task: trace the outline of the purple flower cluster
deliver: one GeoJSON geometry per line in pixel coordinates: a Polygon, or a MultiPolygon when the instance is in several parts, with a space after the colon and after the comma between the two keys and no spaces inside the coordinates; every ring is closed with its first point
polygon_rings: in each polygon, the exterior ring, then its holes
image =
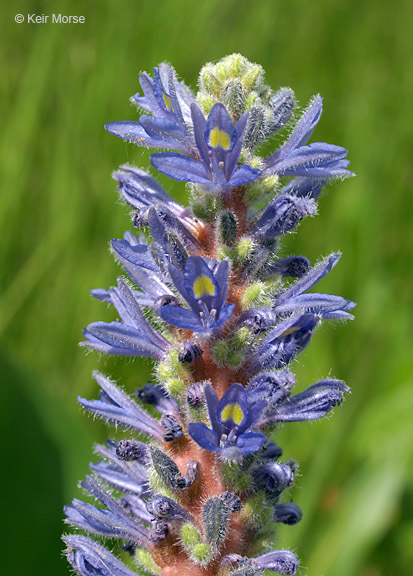
{"type": "Polygon", "coordinates": [[[291,120],[295,97],[289,88],[273,93],[263,82],[262,68],[234,54],[215,65],[209,64],[201,71],[200,92],[196,98],[166,63],[139,78],[142,92],[131,99],[144,112],[138,120],[107,123],[108,132],[138,145],[165,150],[151,155],[151,166],[176,181],[188,182],[192,193],[189,208],[174,201],[148,172],[126,165],[114,174],[122,199],[132,208],[132,221],[139,234],[126,232],[123,238],[110,241],[113,253],[125,272],[114,288],[93,290],[93,296],[114,306],[119,317],[111,322],[94,322],[85,329],[82,345],[106,354],[149,357],[155,361],[154,380],[136,391],[134,399],[100,372],[93,374],[100,389],[98,400],[79,399],[80,404],[91,413],[128,431],[126,436],[95,447],[101,461],[91,465],[92,474],[80,485],[100,504],[96,505],[76,499],[65,510],[67,523],[84,532],[119,541],[132,558],[125,564],[98,542],[82,534],[65,535],[68,560],[80,576],[205,573],[247,576],[268,570],[280,574],[295,575],[299,565],[296,555],[286,550],[256,552],[260,546],[260,528],[268,522],[294,525],[303,517],[300,508],[286,495],[295,482],[295,462],[282,460],[282,449],[269,439],[279,423],[316,420],[329,414],[350,391],[342,381],[327,377],[293,396],[295,377],[287,367],[306,346],[323,320],[349,320],[354,303],[340,296],[309,291],[333,269],[341,256],[334,253],[313,266],[304,256],[279,257],[278,238],[292,232],[306,216],[315,216],[320,189],[330,180],[350,176],[346,149],[329,144],[308,142],[320,118],[323,100],[318,95],[312,100],[283,145],[265,159],[256,154],[256,146],[291,120]],[[246,541],[254,544],[255,555],[250,557],[246,541]],[[229,546],[228,534],[240,533],[229,546]]]}

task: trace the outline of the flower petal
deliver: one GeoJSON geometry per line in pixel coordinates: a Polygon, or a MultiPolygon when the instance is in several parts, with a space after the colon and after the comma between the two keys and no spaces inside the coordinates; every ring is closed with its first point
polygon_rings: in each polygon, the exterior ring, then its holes
{"type": "Polygon", "coordinates": [[[178,306],[170,305],[167,305],[160,307],[159,312],[160,317],[165,321],[174,326],[187,329],[192,330],[198,331],[204,329],[203,328],[199,321],[199,317],[195,313],[188,309],[183,308],[178,306]]]}
{"type": "Polygon", "coordinates": [[[141,331],[120,322],[96,322],[89,325],[83,332],[88,341],[79,343],[80,345],[89,347],[102,352],[114,355],[137,356],[148,356],[159,360],[163,355],[163,350],[156,344],[148,340],[148,336],[141,331]]]}
{"type": "Polygon", "coordinates": [[[320,95],[316,95],[312,100],[300,119],[290,136],[283,146],[277,150],[265,160],[267,167],[273,167],[279,160],[286,158],[291,151],[305,144],[311,136],[321,116],[322,110],[322,102],[323,100],[320,95]]]}
{"type": "Polygon", "coordinates": [[[243,456],[245,456],[256,452],[262,448],[268,437],[261,433],[249,432],[239,436],[237,440],[236,445],[241,451],[243,456]]]}
{"type": "Polygon", "coordinates": [[[237,168],[234,172],[230,180],[225,185],[234,187],[241,186],[247,183],[255,180],[261,175],[261,171],[252,167],[248,165],[242,165],[237,168]]]}
{"type": "Polygon", "coordinates": [[[220,437],[223,432],[223,428],[219,420],[218,415],[218,408],[219,400],[217,395],[211,384],[207,383],[204,387],[204,394],[207,406],[209,418],[213,429],[220,437]]]}
{"type": "Polygon", "coordinates": [[[166,152],[166,153],[151,154],[151,164],[160,172],[178,181],[184,181],[210,185],[211,181],[203,163],[185,155],[166,152]]]}
{"type": "Polygon", "coordinates": [[[139,122],[133,121],[117,121],[115,122],[106,123],[104,127],[110,133],[118,137],[131,142],[142,145],[143,140],[147,137],[147,135],[144,129],[139,122]]]}
{"type": "Polygon", "coordinates": [[[215,452],[220,450],[218,443],[219,439],[217,433],[213,430],[209,429],[202,423],[190,423],[188,426],[188,433],[197,444],[206,450],[215,452]]]}
{"type": "Polygon", "coordinates": [[[237,132],[225,107],[222,103],[216,103],[209,113],[205,129],[205,139],[209,148],[215,150],[219,150],[222,152],[231,152],[237,138],[237,132]]]}
{"type": "Polygon", "coordinates": [[[223,306],[219,312],[219,316],[212,326],[212,328],[218,328],[222,326],[231,317],[233,312],[235,308],[235,304],[231,303],[228,304],[224,306],[223,306]]]}

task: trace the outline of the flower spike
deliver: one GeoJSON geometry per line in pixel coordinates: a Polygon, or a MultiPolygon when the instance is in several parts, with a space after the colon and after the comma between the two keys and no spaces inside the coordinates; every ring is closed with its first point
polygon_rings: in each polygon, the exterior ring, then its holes
{"type": "Polygon", "coordinates": [[[115,439],[94,447],[98,460],[90,464],[92,472],[80,485],[96,503],[75,498],[64,510],[67,524],[104,540],[116,539],[131,557],[122,562],[102,544],[82,535],[64,535],[69,563],[80,576],[198,575],[223,576],[253,576],[267,572],[291,576],[299,570],[299,559],[288,549],[271,550],[258,534],[269,523],[293,528],[304,515],[298,503],[292,502],[289,491],[297,480],[297,463],[284,459],[282,447],[269,439],[283,423],[312,421],[329,416],[351,390],[340,380],[325,378],[296,393],[292,364],[324,320],[349,319],[355,305],[349,298],[311,291],[337,264],[341,254],[332,254],[312,266],[305,255],[279,255],[280,239],[295,230],[304,218],[317,215],[320,192],[332,180],[353,175],[348,169],[347,150],[337,145],[309,141],[321,117],[322,97],[315,96],[282,145],[265,158],[259,157],[259,145],[289,123],[297,100],[289,87],[273,92],[265,82],[263,68],[236,53],[202,68],[197,96],[178,79],[175,70],[167,63],[154,68],[153,77],[143,72],[139,78],[141,92],[131,98],[140,115],[136,120],[108,123],[108,132],[138,145],[156,149],[149,161],[157,171],[177,181],[188,183],[191,195],[188,207],[175,201],[152,175],[139,168],[125,164],[113,174],[122,200],[132,208],[132,223],[138,234],[127,231],[122,238],[111,239],[111,249],[124,274],[112,288],[92,290],[94,297],[113,306],[117,315],[111,322],[94,322],[85,329],[83,346],[111,355],[152,358],[154,374],[130,395],[98,371],[93,374],[100,389],[97,399],[78,398],[85,410],[125,431],[115,439]]]}

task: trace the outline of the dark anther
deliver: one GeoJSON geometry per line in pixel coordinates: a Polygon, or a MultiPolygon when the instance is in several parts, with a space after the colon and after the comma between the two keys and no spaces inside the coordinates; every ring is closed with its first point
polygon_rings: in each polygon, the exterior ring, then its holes
{"type": "Polygon", "coordinates": [[[141,460],[145,457],[146,453],[146,447],[141,443],[137,441],[131,440],[122,440],[117,444],[116,449],[116,455],[120,460],[131,461],[141,460]]]}
{"type": "Polygon", "coordinates": [[[122,549],[128,553],[132,556],[135,554],[136,548],[136,544],[133,542],[128,542],[122,546],[122,549]]]}
{"type": "Polygon", "coordinates": [[[175,414],[171,413],[165,413],[162,415],[161,422],[162,426],[166,429],[163,438],[165,442],[169,442],[174,440],[183,436],[183,431],[182,427],[179,423],[177,418],[175,414]]]}
{"type": "Polygon", "coordinates": [[[192,363],[202,356],[203,351],[197,342],[190,341],[185,342],[183,351],[179,353],[178,358],[179,362],[183,364],[192,363]]]}
{"type": "Polygon", "coordinates": [[[226,491],[222,493],[221,493],[219,498],[223,501],[230,510],[232,512],[236,512],[240,510],[242,506],[241,501],[235,494],[227,491],[226,491]]]}
{"type": "Polygon", "coordinates": [[[187,387],[187,400],[189,405],[194,407],[199,406],[203,403],[204,399],[204,395],[203,388],[204,386],[202,382],[197,382],[191,386],[187,387]]]}

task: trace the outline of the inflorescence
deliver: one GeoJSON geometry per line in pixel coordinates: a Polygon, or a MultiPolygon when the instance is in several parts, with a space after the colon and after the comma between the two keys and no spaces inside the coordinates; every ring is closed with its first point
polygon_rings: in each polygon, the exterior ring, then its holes
{"type": "Polygon", "coordinates": [[[262,143],[290,123],[296,106],[293,90],[285,87],[274,93],[264,82],[264,70],[236,53],[202,69],[197,97],[179,80],[173,68],[165,63],[154,69],[153,78],[144,73],[140,75],[141,92],[131,100],[143,112],[138,121],[113,122],[106,125],[107,131],[135,145],[164,150],[150,155],[153,168],[175,180],[186,182],[191,197],[187,208],[173,200],[149,173],[127,164],[114,174],[121,197],[132,209],[132,221],[139,234],[128,233],[111,242],[113,253],[129,279],[119,276],[116,287],[92,291],[95,297],[114,306],[120,318],[112,322],[94,322],[85,329],[85,346],[106,354],[154,358],[153,381],[136,391],[134,399],[100,372],[93,374],[100,388],[98,400],[78,399],[89,412],[127,430],[125,439],[95,446],[100,459],[81,486],[98,502],[98,506],[75,499],[65,510],[67,522],[82,532],[64,536],[69,562],[80,576],[190,575],[251,576],[269,570],[279,574],[295,575],[299,564],[293,551],[266,549],[259,530],[270,522],[294,525],[303,517],[300,508],[286,496],[295,479],[297,464],[282,458],[282,449],[270,439],[280,423],[315,420],[328,415],[350,390],[342,381],[326,378],[293,395],[295,377],[288,367],[298,353],[304,349],[323,320],[350,319],[354,303],[342,297],[309,291],[337,265],[340,255],[334,253],[312,266],[305,256],[278,257],[281,237],[295,229],[304,217],[316,215],[319,193],[330,180],[351,176],[345,148],[320,142],[308,143],[322,113],[322,98],[316,95],[293,126],[283,145],[263,159],[257,151],[262,143]],[[83,532],[120,541],[124,561],[83,532]]]}

